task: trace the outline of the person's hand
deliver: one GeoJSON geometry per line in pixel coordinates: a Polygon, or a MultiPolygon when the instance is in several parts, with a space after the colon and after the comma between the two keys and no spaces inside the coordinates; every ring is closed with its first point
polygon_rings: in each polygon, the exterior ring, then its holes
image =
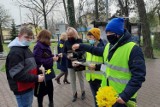
{"type": "Polygon", "coordinates": [[[73,67],[76,67],[80,65],[76,62],[78,61],[73,61],[72,64],[73,67]]]}
{"type": "Polygon", "coordinates": [[[91,70],[95,70],[96,67],[95,64],[89,64],[88,69],[91,70]]]}
{"type": "Polygon", "coordinates": [[[72,50],[74,50],[79,49],[80,45],[79,44],[75,44],[72,46],[72,50]]]}
{"type": "Polygon", "coordinates": [[[67,56],[68,59],[73,58],[73,53],[68,53],[67,56]]]}
{"type": "Polygon", "coordinates": [[[43,74],[39,74],[38,77],[38,82],[43,82],[44,80],[44,75],[43,74]]]}
{"type": "Polygon", "coordinates": [[[59,57],[55,56],[53,58],[54,61],[57,61],[59,57]]]}
{"type": "Polygon", "coordinates": [[[117,98],[117,101],[115,101],[121,104],[125,104],[125,103],[121,97],[117,98]]]}
{"type": "Polygon", "coordinates": [[[42,64],[39,68],[39,70],[41,70],[43,74],[45,71],[45,69],[42,64]]]}

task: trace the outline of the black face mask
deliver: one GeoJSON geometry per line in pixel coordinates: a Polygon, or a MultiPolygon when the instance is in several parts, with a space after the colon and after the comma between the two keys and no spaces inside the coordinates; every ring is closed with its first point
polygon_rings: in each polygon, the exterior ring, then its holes
{"type": "Polygon", "coordinates": [[[76,39],[73,37],[69,37],[68,40],[70,41],[74,41],[76,39]]]}
{"type": "Polygon", "coordinates": [[[108,41],[113,45],[119,40],[119,39],[116,34],[111,34],[113,35],[107,36],[108,41]]]}

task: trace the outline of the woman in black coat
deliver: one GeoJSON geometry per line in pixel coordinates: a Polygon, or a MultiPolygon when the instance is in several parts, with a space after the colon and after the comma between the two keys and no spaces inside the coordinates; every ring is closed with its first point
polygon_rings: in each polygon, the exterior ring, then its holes
{"type": "Polygon", "coordinates": [[[80,81],[81,95],[81,99],[84,100],[85,98],[84,80],[84,76],[83,71],[85,68],[83,69],[83,67],[79,66],[76,67],[72,66],[72,62],[75,60],[79,60],[77,61],[83,60],[83,54],[86,52],[78,50],[74,51],[72,51],[72,45],[76,43],[82,43],[82,40],[78,38],[78,34],[76,30],[74,28],[70,27],[67,30],[67,35],[68,39],[65,43],[64,48],[64,54],[62,54],[67,56],[67,66],[70,77],[71,84],[72,88],[73,97],[72,102],[75,102],[77,99],[77,93],[76,78],[78,75],[79,83],[80,81]],[[78,69],[81,68],[82,68],[82,69],[78,69]],[[76,75],[77,73],[77,76],[76,75]]]}

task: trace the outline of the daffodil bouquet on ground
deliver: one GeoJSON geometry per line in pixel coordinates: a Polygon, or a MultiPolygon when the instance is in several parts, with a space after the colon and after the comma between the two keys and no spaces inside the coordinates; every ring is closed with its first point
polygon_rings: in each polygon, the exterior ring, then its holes
{"type": "Polygon", "coordinates": [[[112,107],[112,105],[114,105],[118,96],[117,97],[117,92],[115,91],[113,87],[109,86],[104,86],[106,87],[100,87],[97,93],[96,98],[97,103],[98,107],[112,107]]]}

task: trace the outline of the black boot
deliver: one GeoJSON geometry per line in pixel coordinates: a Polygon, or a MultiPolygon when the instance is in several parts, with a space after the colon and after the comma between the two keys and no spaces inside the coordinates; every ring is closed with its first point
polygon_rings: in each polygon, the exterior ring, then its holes
{"type": "Polygon", "coordinates": [[[63,80],[64,84],[67,83],[65,84],[69,84],[71,83],[67,80],[63,80]]]}
{"type": "Polygon", "coordinates": [[[60,82],[60,78],[66,73],[62,72],[54,79],[56,80],[58,84],[62,84],[60,82]]]}
{"type": "Polygon", "coordinates": [[[48,107],[54,107],[53,101],[52,103],[49,103],[48,107]]]}
{"type": "Polygon", "coordinates": [[[72,103],[73,101],[74,103],[77,99],[77,91],[73,97],[72,103]]]}
{"type": "Polygon", "coordinates": [[[83,91],[81,97],[82,100],[86,99],[85,98],[85,91],[83,91]]]}
{"type": "Polygon", "coordinates": [[[65,84],[69,84],[71,83],[67,80],[68,72],[65,72],[64,77],[64,81],[63,79],[64,84],[67,83],[65,84]]]}

